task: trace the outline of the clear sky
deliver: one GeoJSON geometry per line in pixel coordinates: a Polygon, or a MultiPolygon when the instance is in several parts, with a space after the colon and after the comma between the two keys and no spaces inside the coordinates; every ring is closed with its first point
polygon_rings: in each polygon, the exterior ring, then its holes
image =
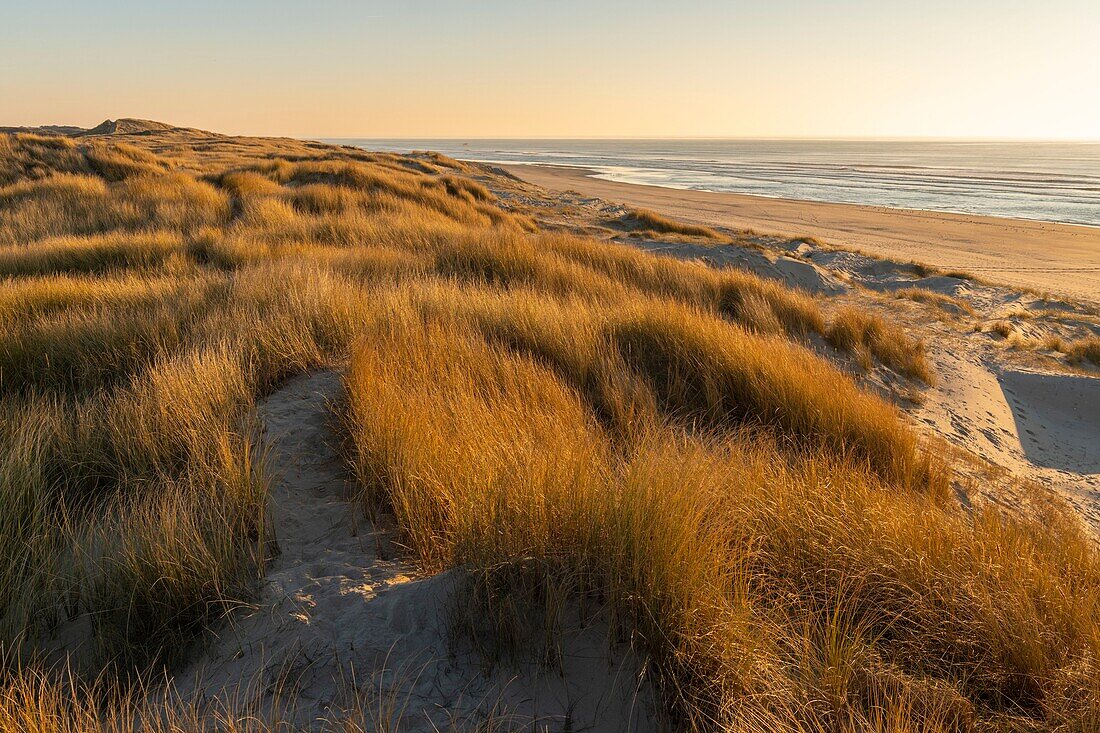
{"type": "Polygon", "coordinates": [[[0,125],[59,123],[89,126],[111,117],[143,117],[231,133],[332,137],[918,136],[1100,139],[1100,0],[775,0],[764,2],[701,0],[654,2],[615,0],[363,0],[234,0],[175,2],[124,0],[0,0],[0,125]]]}

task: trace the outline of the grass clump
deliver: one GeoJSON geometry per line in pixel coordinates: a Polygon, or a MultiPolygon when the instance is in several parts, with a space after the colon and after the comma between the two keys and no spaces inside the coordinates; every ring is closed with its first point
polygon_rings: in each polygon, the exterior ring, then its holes
{"type": "Polygon", "coordinates": [[[810,353],[773,338],[761,338],[715,320],[670,308],[639,308],[611,324],[612,339],[628,364],[638,370],[651,386],[666,412],[695,424],[706,423],[721,427],[747,424],[768,426],[787,438],[843,455],[851,453],[888,479],[904,485],[942,490],[908,429],[902,426],[898,415],[884,403],[859,392],[846,377],[810,353]]]}
{"type": "Polygon", "coordinates": [[[1063,345],[1062,349],[1071,363],[1079,364],[1087,361],[1096,366],[1100,366],[1100,337],[1092,336],[1076,340],[1068,344],[1063,345]]]}
{"type": "Polygon", "coordinates": [[[726,238],[715,230],[709,227],[681,222],[647,209],[631,209],[620,220],[632,230],[653,235],[670,234],[704,238],[714,240],[725,240],[726,238]]]}
{"type": "Polygon", "coordinates": [[[990,333],[1002,339],[1010,339],[1018,335],[1017,329],[1010,320],[1000,319],[995,321],[988,323],[983,327],[979,324],[978,328],[988,333],[990,333]]]}
{"type": "Polygon", "coordinates": [[[974,310],[965,300],[923,288],[915,287],[909,287],[894,291],[894,297],[932,305],[952,314],[974,315],[974,310]]]}
{"type": "Polygon", "coordinates": [[[835,315],[825,337],[833,346],[853,353],[865,368],[870,368],[873,358],[879,359],[883,364],[908,377],[918,379],[928,384],[934,383],[935,375],[926,357],[923,342],[911,339],[900,327],[889,323],[880,317],[852,308],[845,308],[835,315]]]}

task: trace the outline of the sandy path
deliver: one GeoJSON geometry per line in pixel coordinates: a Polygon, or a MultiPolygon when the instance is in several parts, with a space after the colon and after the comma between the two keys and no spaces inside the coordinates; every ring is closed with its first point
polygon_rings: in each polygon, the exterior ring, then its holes
{"type": "Polygon", "coordinates": [[[513,165],[504,168],[525,181],[556,191],[573,190],[583,194],[654,210],[684,220],[791,237],[812,236],[831,244],[901,261],[916,261],[947,269],[961,269],[996,281],[1100,303],[1100,228],[991,217],[768,198],[738,194],[679,190],[593,179],[585,169],[542,166],[513,165]]]}
{"type": "Polygon", "coordinates": [[[447,629],[460,579],[454,571],[424,578],[400,561],[379,558],[383,539],[346,499],[348,478],[329,425],[332,418],[329,403],[340,394],[340,378],[334,371],[324,371],[294,378],[256,407],[265,431],[274,528],[281,553],[271,564],[255,606],[235,614],[173,683],[183,700],[234,700],[235,706],[288,707],[283,715],[299,729],[321,728],[324,720],[339,720],[350,709],[365,729],[399,730],[409,733],[472,729],[492,715],[509,720],[508,730],[654,731],[653,697],[638,687],[639,662],[625,645],[610,646],[607,626],[598,623],[566,625],[561,639],[561,664],[552,670],[522,659],[517,666],[485,675],[480,655],[451,640],[447,629]]]}

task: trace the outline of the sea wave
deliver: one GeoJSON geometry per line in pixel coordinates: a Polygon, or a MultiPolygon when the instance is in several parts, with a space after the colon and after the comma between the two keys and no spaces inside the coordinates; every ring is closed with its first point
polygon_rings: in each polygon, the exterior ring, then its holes
{"type": "Polygon", "coordinates": [[[459,158],[497,164],[514,163],[564,165],[591,169],[597,177],[623,182],[683,189],[742,193],[760,196],[1011,217],[1100,226],[1100,143],[887,141],[659,140],[352,140],[337,141],[373,149],[400,151],[431,149],[459,158]]]}

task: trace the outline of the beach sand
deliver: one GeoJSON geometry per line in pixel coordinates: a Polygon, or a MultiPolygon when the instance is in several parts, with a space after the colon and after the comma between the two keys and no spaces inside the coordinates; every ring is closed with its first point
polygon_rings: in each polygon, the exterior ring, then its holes
{"type": "Polygon", "coordinates": [[[1100,303],[1100,228],[995,217],[760,197],[740,194],[682,190],[609,181],[592,177],[593,172],[588,169],[514,164],[504,168],[525,181],[552,190],[566,190],[649,209],[676,218],[713,225],[793,237],[811,236],[831,245],[901,261],[914,261],[948,270],[962,270],[992,281],[1047,292],[1100,303]]]}

